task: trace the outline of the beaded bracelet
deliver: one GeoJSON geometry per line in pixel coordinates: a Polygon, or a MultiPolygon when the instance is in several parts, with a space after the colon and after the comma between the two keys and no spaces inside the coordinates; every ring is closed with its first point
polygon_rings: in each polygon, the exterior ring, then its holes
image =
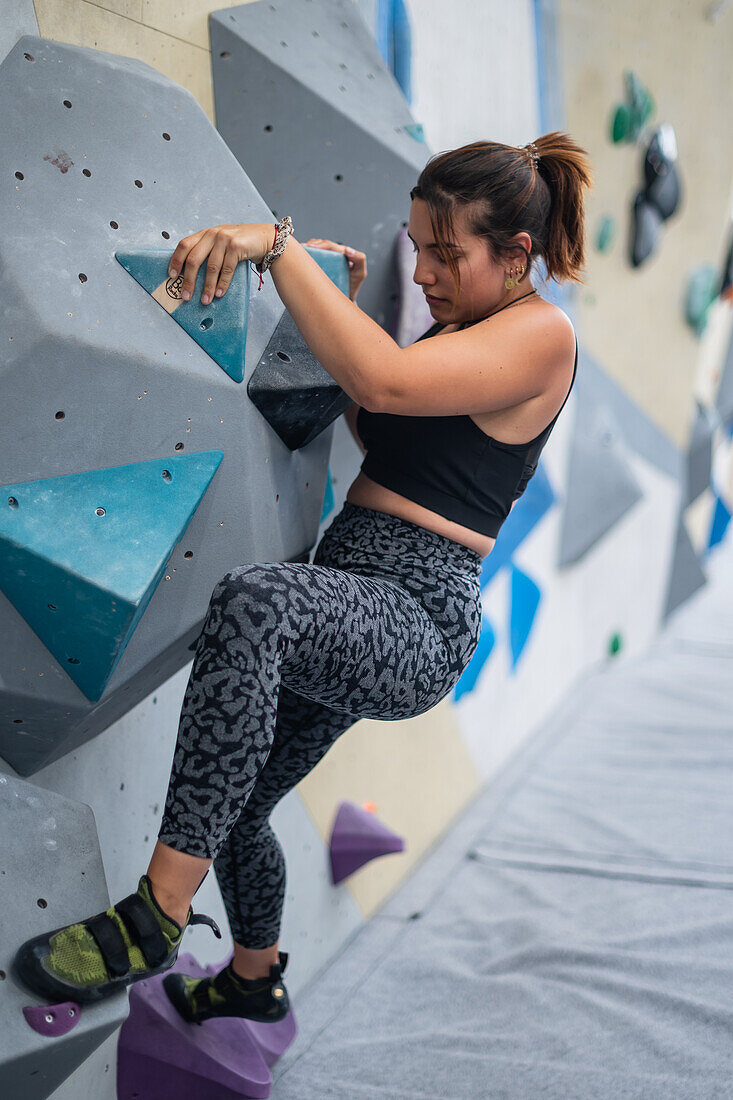
{"type": "Polygon", "coordinates": [[[290,216],[284,216],[275,226],[275,235],[272,248],[268,251],[260,262],[252,265],[259,276],[259,290],[263,283],[263,276],[271,266],[274,261],[284,252],[288,237],[293,233],[293,223],[290,216]]]}

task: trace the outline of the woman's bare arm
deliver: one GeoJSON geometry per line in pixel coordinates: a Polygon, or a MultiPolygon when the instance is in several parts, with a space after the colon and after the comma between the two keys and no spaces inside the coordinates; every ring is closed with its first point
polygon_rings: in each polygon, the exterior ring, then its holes
{"type": "MultiPolygon", "coordinates": [[[[520,326],[505,314],[476,324],[466,330],[445,334],[402,348],[335,285],[293,235],[270,270],[279,295],[315,357],[355,402],[373,412],[426,416],[475,414],[503,410],[547,391],[550,380],[565,379],[575,342],[573,326],[564,314],[550,324],[545,311],[530,311],[520,326]]],[[[204,229],[178,243],[169,267],[172,276],[185,264],[183,298],[191,298],[199,266],[209,256],[202,303],[225,292],[239,259],[261,259],[272,245],[272,225],[245,224],[204,229]]]]}

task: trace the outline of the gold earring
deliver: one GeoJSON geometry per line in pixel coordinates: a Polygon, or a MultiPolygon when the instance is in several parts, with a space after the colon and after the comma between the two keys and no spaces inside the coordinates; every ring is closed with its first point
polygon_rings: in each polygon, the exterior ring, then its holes
{"type": "Polygon", "coordinates": [[[526,267],[520,269],[512,267],[505,281],[505,288],[509,290],[517,286],[524,274],[526,267]],[[518,271],[519,273],[518,278],[514,273],[518,271]]]}

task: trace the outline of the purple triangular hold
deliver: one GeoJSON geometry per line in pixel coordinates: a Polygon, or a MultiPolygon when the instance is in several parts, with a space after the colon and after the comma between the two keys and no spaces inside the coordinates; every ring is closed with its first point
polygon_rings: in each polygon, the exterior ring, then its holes
{"type": "MultiPolygon", "coordinates": [[[[170,1002],[162,986],[163,974],[132,985],[130,992],[130,1014],[121,1029],[118,1048],[117,1100],[176,1100],[195,1095],[198,1100],[240,1100],[244,1098],[266,1098],[270,1096],[272,1080],[269,1068],[291,1043],[297,1031],[292,1010],[283,1021],[265,1024],[232,1017],[208,1020],[201,1025],[184,1022],[170,1002]]],[[[194,977],[211,976],[228,964],[229,958],[217,966],[202,966],[189,954],[181,955],[168,973],[180,971],[194,977]]]]}
{"type": "Polygon", "coordinates": [[[81,1007],[73,1001],[48,1005],[22,1007],[23,1014],[30,1027],[40,1034],[49,1037],[60,1037],[71,1031],[77,1024],[81,1016],[81,1007]]]}
{"type": "Polygon", "coordinates": [[[332,829],[330,844],[332,879],[334,885],[371,860],[385,854],[400,852],[405,849],[405,841],[379,821],[374,814],[352,803],[344,801],[340,805],[332,829]]]}

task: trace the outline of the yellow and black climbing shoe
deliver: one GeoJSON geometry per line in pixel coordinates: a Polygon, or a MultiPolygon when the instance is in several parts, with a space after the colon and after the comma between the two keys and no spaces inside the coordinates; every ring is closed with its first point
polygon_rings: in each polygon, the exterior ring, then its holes
{"type": "Polygon", "coordinates": [[[165,971],[174,965],[185,928],[193,925],[207,924],[219,939],[222,933],[211,917],[194,914],[191,908],[183,928],[162,911],[154,897],[148,875],[142,875],[137,891],[106,911],[82,922],[66,926],[26,941],[17,952],[13,964],[14,975],[36,994],[59,1001],[68,1000],[85,1003],[101,1000],[132,983],[165,971]]]}
{"type": "Polygon", "coordinates": [[[251,980],[242,978],[233,971],[231,963],[214,977],[195,979],[179,973],[170,974],[162,981],[165,992],[181,1016],[187,1021],[200,1024],[205,1020],[216,1017],[242,1017],[258,1022],[277,1022],[287,1015],[290,1007],[287,991],[280,977],[287,966],[288,953],[279,952],[279,964],[271,964],[269,976],[251,980]]]}

